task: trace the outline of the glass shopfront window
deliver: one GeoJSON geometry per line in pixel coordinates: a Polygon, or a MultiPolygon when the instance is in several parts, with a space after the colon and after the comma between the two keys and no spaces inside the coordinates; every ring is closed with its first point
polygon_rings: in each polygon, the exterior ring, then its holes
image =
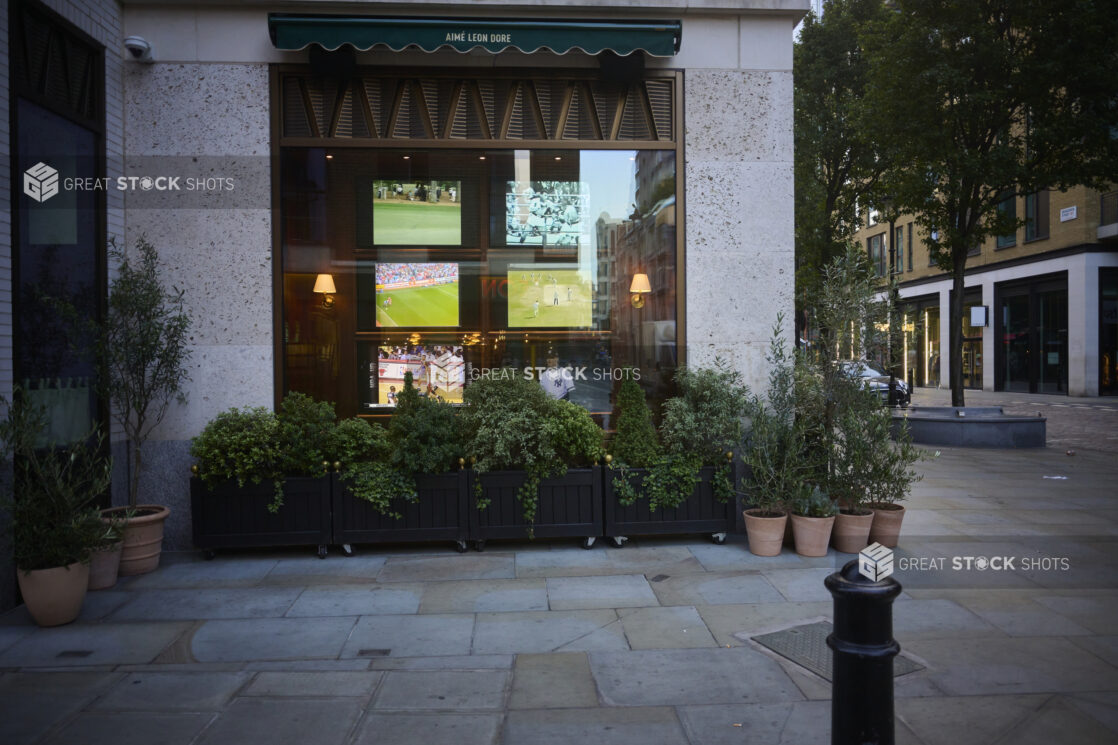
{"type": "Polygon", "coordinates": [[[962,325],[962,358],[963,384],[964,388],[982,389],[983,363],[982,347],[983,327],[971,324],[971,308],[982,306],[980,293],[972,297],[965,297],[964,302],[962,325]]]}
{"type": "Polygon", "coordinates": [[[408,371],[424,394],[459,403],[466,386],[483,376],[516,374],[538,380],[549,394],[575,402],[606,418],[618,387],[625,377],[638,379],[654,401],[662,397],[677,362],[676,227],[676,167],[674,150],[421,150],[286,148],[282,150],[283,373],[285,389],[336,402],[339,414],[389,415],[408,371]]]}

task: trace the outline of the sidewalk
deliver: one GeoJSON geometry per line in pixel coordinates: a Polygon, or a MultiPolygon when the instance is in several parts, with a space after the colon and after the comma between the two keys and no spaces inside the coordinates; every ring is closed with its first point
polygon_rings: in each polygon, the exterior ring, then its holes
{"type": "MultiPolygon", "coordinates": [[[[324,561],[307,551],[222,554],[209,563],[191,555],[171,556],[158,571],[89,595],[81,621],[58,629],[37,629],[19,608],[0,618],[0,743],[23,744],[322,745],[435,743],[533,745],[579,742],[626,744],[829,743],[830,683],[750,640],[758,634],[831,617],[831,602],[822,580],[851,556],[802,559],[789,550],[770,560],[752,556],[739,536],[718,547],[700,537],[631,541],[623,548],[580,549],[573,541],[490,543],[487,552],[459,555],[447,548],[402,550],[359,547],[352,558],[334,552],[324,561]]],[[[1041,451],[947,451],[927,462],[909,503],[895,575],[906,589],[894,608],[895,635],[905,656],[925,668],[896,678],[897,742],[930,745],[1115,742],[1118,737],[1118,466],[1111,454],[1084,451],[1073,457],[1051,447],[1041,451]],[[952,570],[953,557],[1013,557],[1014,570],[952,570]]]]}

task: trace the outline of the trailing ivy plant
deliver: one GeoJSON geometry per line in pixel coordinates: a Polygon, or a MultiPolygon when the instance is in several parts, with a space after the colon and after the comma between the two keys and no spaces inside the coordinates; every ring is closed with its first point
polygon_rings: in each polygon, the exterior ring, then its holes
{"type": "Polygon", "coordinates": [[[339,474],[341,479],[349,488],[354,496],[370,503],[382,514],[399,518],[400,514],[391,509],[391,502],[398,497],[414,498],[414,482],[393,468],[386,460],[389,448],[388,434],[383,427],[357,417],[338,422],[335,429],[333,454],[342,465],[339,474]]]}
{"type": "MultiPolygon", "coordinates": [[[[506,375],[493,375],[475,382],[464,391],[466,406],[460,414],[463,435],[475,470],[480,474],[490,471],[506,469],[524,470],[526,479],[518,490],[518,500],[531,537],[538,508],[538,487],[542,479],[564,475],[569,465],[590,464],[602,455],[602,432],[584,409],[568,402],[552,400],[533,380],[527,380],[512,370],[506,375]]],[[[479,477],[474,485],[479,508],[487,507],[479,477]]]]}
{"type": "MultiPolygon", "coordinates": [[[[413,384],[412,374],[405,373],[404,385],[397,398],[396,410],[386,432],[378,426],[364,426],[375,435],[363,451],[343,456],[342,479],[349,485],[355,496],[369,502],[382,514],[399,519],[402,515],[391,507],[394,500],[414,501],[418,499],[418,490],[415,479],[417,475],[442,473],[450,470],[461,451],[454,408],[449,404],[421,395],[413,384]]],[[[346,431],[363,438],[370,436],[354,424],[343,423],[338,426],[347,425],[346,431]]],[[[350,449],[360,451],[360,446],[350,449]]]]}

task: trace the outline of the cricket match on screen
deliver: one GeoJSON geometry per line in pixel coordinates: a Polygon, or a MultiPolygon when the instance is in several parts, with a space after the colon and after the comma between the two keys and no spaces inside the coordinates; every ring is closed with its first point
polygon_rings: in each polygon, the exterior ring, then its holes
{"type": "Polygon", "coordinates": [[[381,263],[376,265],[376,327],[454,327],[459,325],[459,268],[457,263],[381,263]]]}
{"type": "Polygon", "coordinates": [[[374,181],[373,220],[373,240],[376,245],[460,245],[462,240],[460,181],[395,182],[391,181],[374,181]]]}
{"type": "Polygon", "coordinates": [[[529,265],[522,269],[509,267],[508,276],[508,324],[510,328],[550,327],[569,328],[583,328],[592,326],[592,288],[588,273],[578,269],[550,267],[543,265],[529,265]]]}

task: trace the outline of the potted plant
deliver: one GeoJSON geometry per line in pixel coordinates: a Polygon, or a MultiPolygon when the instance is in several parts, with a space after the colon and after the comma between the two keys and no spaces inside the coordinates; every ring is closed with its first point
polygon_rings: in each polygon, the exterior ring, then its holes
{"type": "Polygon", "coordinates": [[[836,519],[837,507],[833,501],[817,487],[804,484],[797,488],[797,495],[790,501],[791,520],[796,553],[808,557],[821,557],[826,555],[828,543],[836,519]]]}
{"type": "Polygon", "coordinates": [[[0,403],[7,411],[7,417],[0,424],[0,439],[3,443],[4,460],[14,455],[13,493],[11,504],[14,555],[19,588],[31,616],[40,626],[54,626],[69,623],[79,615],[89,583],[89,562],[91,553],[102,541],[106,530],[95,503],[111,484],[111,459],[103,455],[104,439],[95,428],[90,437],[63,447],[39,448],[35,442],[45,428],[45,416],[42,409],[25,404],[18,389],[11,404],[0,397],[0,403]]]}
{"type": "Polygon", "coordinates": [[[115,585],[118,579],[120,562],[123,546],[123,520],[113,515],[101,515],[103,530],[98,545],[94,548],[90,558],[89,580],[88,589],[93,590],[109,589],[115,585]]]}
{"type": "Polygon", "coordinates": [[[905,512],[904,506],[900,504],[908,495],[914,483],[923,477],[911,467],[922,457],[922,452],[913,446],[906,422],[902,422],[890,432],[892,416],[879,416],[873,423],[873,428],[869,434],[879,445],[866,461],[868,499],[867,507],[873,511],[873,519],[868,540],[890,548],[897,546],[905,512]]]}
{"type": "Polygon", "coordinates": [[[769,367],[768,396],[751,395],[745,411],[749,420],[749,432],[741,460],[749,467],[753,507],[743,512],[750,549],[756,555],[775,556],[780,552],[786,530],[788,505],[802,498],[807,483],[816,473],[805,417],[797,414],[797,368],[794,353],[790,353],[784,339],[782,326],[783,316],[778,315],[766,357],[769,367]]]}
{"type": "Polygon", "coordinates": [[[590,548],[602,529],[602,500],[600,470],[594,465],[602,456],[603,432],[584,409],[574,404],[550,398],[537,383],[511,370],[478,380],[464,390],[465,406],[459,416],[474,475],[472,489],[471,530],[480,551],[488,538],[580,536],[584,538],[584,547],[590,548]]]}
{"type": "Polygon", "coordinates": [[[159,275],[159,259],[155,247],[142,236],[135,243],[135,260],[112,243],[108,255],[118,263],[116,275],[111,284],[103,328],[97,338],[97,356],[104,371],[101,383],[102,392],[110,401],[112,414],[124,433],[128,450],[128,507],[109,510],[105,514],[123,519],[123,550],[120,562],[120,575],[130,575],[150,572],[158,566],[162,544],[164,522],[170,513],[166,505],[138,504],[145,443],[152,432],[162,421],[172,401],[185,405],[186,364],[189,358],[188,336],[191,320],[185,309],[182,290],[165,290],[159,275]]]}
{"type": "Polygon", "coordinates": [[[327,476],[335,446],[335,416],[332,404],[314,401],[300,392],[286,396],[277,414],[264,407],[233,409],[219,413],[192,442],[191,453],[197,460],[191,485],[192,525],[195,546],[207,549],[254,546],[317,545],[323,558],[331,536],[330,480],[327,476]]]}
{"type": "Polygon", "coordinates": [[[418,393],[409,371],[397,399],[397,405],[387,430],[359,418],[343,421],[337,426],[338,456],[341,466],[333,499],[333,542],[342,544],[348,553],[350,544],[392,541],[420,541],[453,540],[460,551],[465,550],[469,527],[465,468],[452,473],[462,451],[455,410],[451,405],[418,393]]]}
{"type": "Polygon", "coordinates": [[[631,534],[709,532],[719,544],[735,526],[735,464],[732,453],[742,442],[742,412],[747,395],[739,374],[719,358],[711,368],[681,368],[674,377],[680,394],[665,401],[660,432],[661,449],[649,431],[651,416],[637,383],[626,383],[619,399],[618,433],[610,466],[613,475],[607,479],[606,533],[618,546],[631,534]]]}

